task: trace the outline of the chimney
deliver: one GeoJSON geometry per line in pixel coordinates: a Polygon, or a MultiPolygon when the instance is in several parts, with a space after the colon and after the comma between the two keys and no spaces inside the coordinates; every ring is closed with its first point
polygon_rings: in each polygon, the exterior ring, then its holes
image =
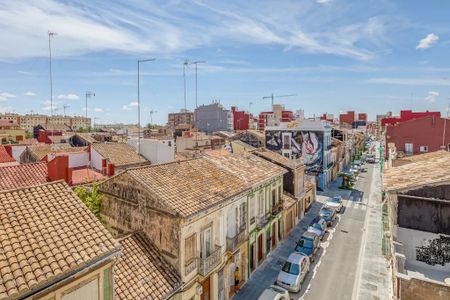
{"type": "Polygon", "coordinates": [[[52,181],[61,180],[61,179],[65,180],[67,184],[71,185],[72,183],[72,171],[69,167],[69,156],[65,155],[60,155],[62,156],[56,156],[54,159],[47,163],[48,172],[48,176],[51,182],[52,181]]]}
{"type": "Polygon", "coordinates": [[[102,174],[105,175],[107,174],[107,161],[106,159],[102,159],[102,174]]]}

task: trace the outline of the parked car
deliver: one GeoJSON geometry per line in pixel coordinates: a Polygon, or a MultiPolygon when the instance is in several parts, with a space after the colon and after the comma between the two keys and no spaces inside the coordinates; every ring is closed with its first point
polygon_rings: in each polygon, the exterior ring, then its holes
{"type": "Polygon", "coordinates": [[[342,197],[338,195],[339,196],[334,196],[327,201],[325,205],[327,208],[331,208],[335,210],[339,213],[341,213],[343,208],[343,201],[342,197]]]}
{"type": "Polygon", "coordinates": [[[322,240],[325,234],[327,225],[325,220],[321,218],[316,218],[314,222],[308,227],[307,231],[310,232],[311,232],[319,236],[320,239],[322,240]]]}
{"type": "Polygon", "coordinates": [[[297,242],[297,244],[295,248],[295,251],[303,254],[306,255],[313,261],[316,254],[319,249],[320,244],[320,240],[319,236],[314,233],[306,231],[297,242]]]}
{"type": "Polygon", "coordinates": [[[375,163],[375,156],[373,154],[369,154],[366,161],[371,164],[375,163]]]}
{"type": "Polygon", "coordinates": [[[289,292],[281,286],[271,285],[269,288],[265,289],[263,293],[258,297],[258,300],[288,300],[290,299],[289,292]]]}
{"type": "Polygon", "coordinates": [[[324,219],[327,223],[327,225],[331,225],[336,218],[336,212],[335,210],[324,207],[319,211],[319,216],[324,219]]]}
{"type": "Polygon", "coordinates": [[[287,260],[283,266],[278,276],[276,281],[277,285],[281,286],[289,291],[297,293],[301,290],[301,286],[306,276],[309,271],[310,263],[310,259],[306,256],[300,253],[295,252],[290,254],[287,260]]]}

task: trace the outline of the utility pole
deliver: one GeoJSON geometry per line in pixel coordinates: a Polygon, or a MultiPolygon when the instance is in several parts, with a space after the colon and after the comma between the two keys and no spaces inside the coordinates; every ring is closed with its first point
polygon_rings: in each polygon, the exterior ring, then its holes
{"type": "Polygon", "coordinates": [[[138,60],[137,63],[137,83],[138,109],[138,154],[142,153],[141,152],[140,150],[141,148],[141,129],[140,110],[140,65],[141,63],[153,61],[156,59],[154,58],[150,58],[152,59],[146,59],[138,60]]]}
{"type": "Polygon", "coordinates": [[[253,103],[254,102],[249,102],[249,114],[251,114],[251,107],[253,103]]]}

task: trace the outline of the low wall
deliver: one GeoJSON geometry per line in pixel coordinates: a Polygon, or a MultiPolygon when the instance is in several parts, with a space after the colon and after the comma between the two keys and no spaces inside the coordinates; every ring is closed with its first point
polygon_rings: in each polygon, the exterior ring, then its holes
{"type": "Polygon", "coordinates": [[[441,285],[437,283],[411,278],[410,280],[404,279],[400,279],[400,283],[401,297],[400,299],[405,300],[446,300],[450,299],[450,286],[446,285],[441,285]]]}

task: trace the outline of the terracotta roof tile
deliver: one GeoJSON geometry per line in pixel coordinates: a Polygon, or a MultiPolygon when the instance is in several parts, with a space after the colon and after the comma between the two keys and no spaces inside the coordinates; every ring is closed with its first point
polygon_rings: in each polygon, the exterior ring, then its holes
{"type": "Polygon", "coordinates": [[[17,162],[9,155],[4,146],[0,145],[0,163],[4,163],[17,162]]]}
{"type": "Polygon", "coordinates": [[[385,169],[383,173],[383,181],[385,190],[389,191],[404,190],[415,188],[417,187],[439,183],[450,183],[450,153],[446,151],[439,151],[432,153],[407,157],[412,162],[405,165],[385,169]]]}
{"type": "Polygon", "coordinates": [[[67,143],[64,143],[60,144],[41,144],[29,146],[27,147],[27,151],[38,161],[42,160],[47,154],[52,153],[59,153],[57,154],[67,153],[82,152],[87,151],[87,147],[73,147],[69,144],[67,143]]]}
{"type": "Polygon", "coordinates": [[[285,174],[285,169],[249,153],[241,153],[220,157],[206,157],[152,166],[146,166],[127,170],[126,173],[134,177],[136,181],[141,183],[147,187],[149,191],[157,197],[162,208],[173,214],[177,214],[183,217],[188,217],[208,208],[216,205],[240,193],[244,192],[260,182],[275,176],[285,174]]]}
{"type": "Polygon", "coordinates": [[[7,190],[43,184],[49,181],[48,178],[48,171],[47,166],[45,162],[37,162],[39,163],[23,164],[11,166],[6,166],[0,167],[0,190],[7,190]]]}
{"type": "Polygon", "coordinates": [[[293,160],[289,159],[278,153],[264,148],[259,148],[252,152],[252,153],[258,156],[262,157],[266,159],[274,162],[282,166],[289,168],[294,168],[299,165],[303,165],[303,158],[297,159],[298,160],[293,160]]]}
{"type": "Polygon", "coordinates": [[[129,165],[150,162],[138,154],[137,153],[132,146],[124,143],[95,143],[91,145],[99,154],[108,160],[117,167],[129,165]]]}
{"type": "Polygon", "coordinates": [[[60,276],[86,268],[86,264],[119,250],[119,246],[104,227],[64,182],[56,182],[28,188],[0,192],[0,245],[0,279],[0,299],[21,298],[33,288],[38,289],[47,286],[51,281],[61,279],[60,276]]]}
{"type": "Polygon", "coordinates": [[[180,274],[166,261],[157,248],[143,233],[139,232],[128,236],[120,240],[122,251],[120,258],[115,267],[115,294],[118,299],[166,299],[166,296],[173,292],[181,283],[180,274]]]}

